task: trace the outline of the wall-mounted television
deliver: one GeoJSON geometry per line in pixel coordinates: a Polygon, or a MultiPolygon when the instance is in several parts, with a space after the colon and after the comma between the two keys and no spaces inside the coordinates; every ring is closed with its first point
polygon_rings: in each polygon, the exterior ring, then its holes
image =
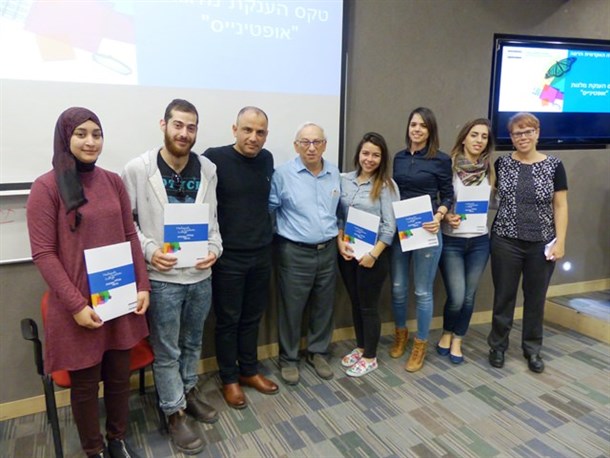
{"type": "Polygon", "coordinates": [[[531,112],[539,118],[541,123],[539,147],[549,149],[583,148],[594,147],[605,148],[610,142],[610,40],[604,40],[495,34],[494,41],[489,108],[489,116],[492,123],[493,134],[500,149],[507,149],[511,144],[507,123],[510,117],[518,112],[531,112]]]}

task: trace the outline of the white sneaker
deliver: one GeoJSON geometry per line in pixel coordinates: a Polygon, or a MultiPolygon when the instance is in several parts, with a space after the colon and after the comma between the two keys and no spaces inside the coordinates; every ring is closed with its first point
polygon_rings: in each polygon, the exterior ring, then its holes
{"type": "Polygon", "coordinates": [[[362,358],[346,371],[346,375],[354,377],[360,377],[369,373],[378,368],[378,364],[376,358],[369,362],[362,358]]]}
{"type": "Polygon", "coordinates": [[[343,357],[341,361],[342,366],[346,367],[350,367],[357,363],[362,357],[362,352],[361,352],[356,348],[355,348],[348,354],[343,357]]]}

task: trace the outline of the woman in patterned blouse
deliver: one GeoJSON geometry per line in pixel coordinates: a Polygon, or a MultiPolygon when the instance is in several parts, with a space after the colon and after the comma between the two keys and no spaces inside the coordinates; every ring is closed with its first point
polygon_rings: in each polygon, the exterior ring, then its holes
{"type": "Polygon", "coordinates": [[[509,155],[500,157],[495,163],[497,195],[499,199],[499,208],[491,230],[491,263],[494,293],[492,328],[488,338],[490,348],[489,361],[493,367],[500,368],[504,366],[504,352],[508,349],[510,331],[512,326],[517,290],[522,275],[523,310],[522,350],[531,371],[539,373],[545,369],[540,353],[543,333],[543,317],[546,294],[556,261],[564,256],[568,217],[567,192],[567,180],[564,166],[558,158],[540,153],[536,148],[540,131],[540,121],[531,113],[518,113],[509,120],[508,127],[515,150],[509,155]]]}

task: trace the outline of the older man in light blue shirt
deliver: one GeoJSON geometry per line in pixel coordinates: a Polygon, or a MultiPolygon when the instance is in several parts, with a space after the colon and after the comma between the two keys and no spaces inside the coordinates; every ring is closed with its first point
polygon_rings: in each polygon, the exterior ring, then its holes
{"type": "Polygon", "coordinates": [[[340,196],[340,176],[338,168],[324,160],[322,156],[326,148],[326,139],[322,127],[312,123],[306,123],[297,132],[294,143],[298,157],[278,168],[273,175],[270,197],[270,209],[276,212],[279,247],[279,337],[281,374],[285,383],[293,385],[299,383],[299,350],[302,316],[308,302],[310,307],[307,340],[307,361],[321,378],[330,379],[334,375],[327,361],[328,349],[332,336],[337,252],[336,237],[338,233],[336,212],[340,196]]]}

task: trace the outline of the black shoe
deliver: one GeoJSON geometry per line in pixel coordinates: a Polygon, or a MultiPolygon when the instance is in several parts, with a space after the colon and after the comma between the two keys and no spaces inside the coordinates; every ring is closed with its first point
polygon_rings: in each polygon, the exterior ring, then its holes
{"type": "Polygon", "coordinates": [[[489,357],[488,357],[490,365],[496,368],[502,368],[504,365],[505,360],[503,351],[496,350],[494,349],[490,349],[489,353],[489,357]]]}
{"type": "Polygon", "coordinates": [[[530,371],[537,373],[542,373],[544,370],[545,366],[543,361],[539,354],[529,355],[525,355],[524,353],[524,357],[528,360],[528,367],[530,371]]]}
{"type": "Polygon", "coordinates": [[[114,440],[109,440],[108,445],[108,453],[111,458],[140,458],[128,445],[124,440],[120,439],[116,439],[114,440]]]}

